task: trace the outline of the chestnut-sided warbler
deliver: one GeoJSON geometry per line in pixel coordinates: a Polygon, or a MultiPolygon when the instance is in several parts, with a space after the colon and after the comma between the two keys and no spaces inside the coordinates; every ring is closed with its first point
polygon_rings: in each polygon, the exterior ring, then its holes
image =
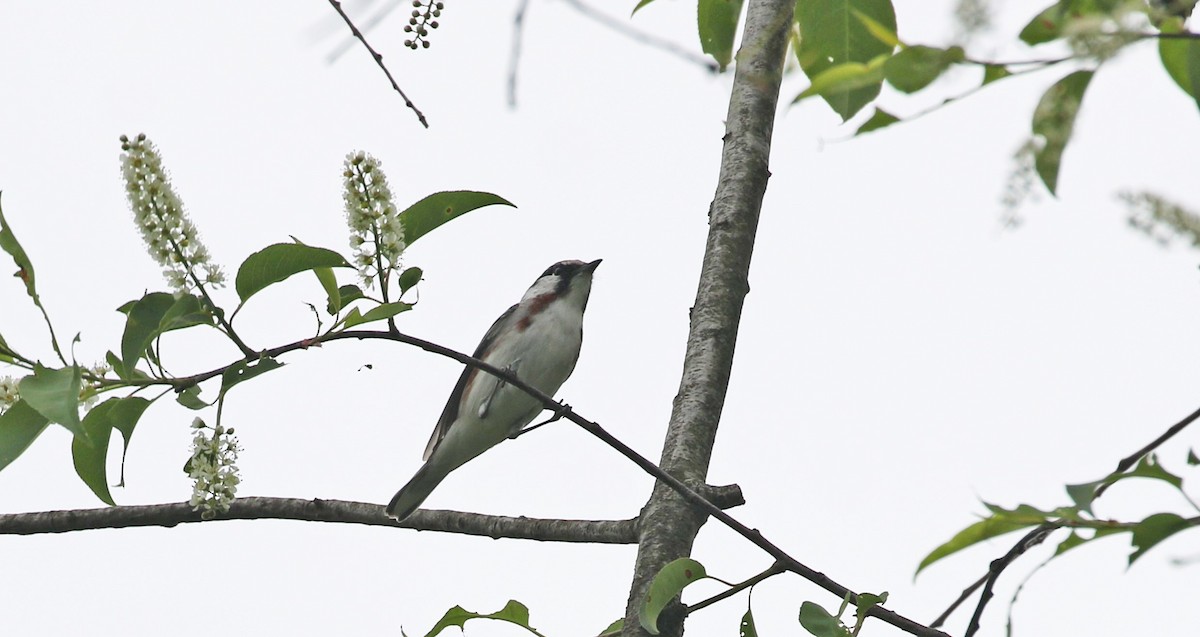
{"type": "MultiPolygon", "coordinates": [[[[553,395],[573,371],[580,352],[582,337],[582,322],[591,287],[593,272],[602,260],[587,263],[571,260],[553,264],[532,285],[518,304],[512,306],[497,319],[473,353],[474,357],[514,374],[523,381],[549,395],[553,395]]],[[[521,430],[544,409],[541,403],[521,390],[484,371],[468,366],[458,379],[424,452],[425,463],[407,484],[396,493],[385,510],[390,517],[401,521],[412,513],[450,472],[521,430]]]]}

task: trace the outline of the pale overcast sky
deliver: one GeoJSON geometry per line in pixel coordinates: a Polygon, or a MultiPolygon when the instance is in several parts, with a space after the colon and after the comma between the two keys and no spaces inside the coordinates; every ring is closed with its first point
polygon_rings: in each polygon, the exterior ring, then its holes
{"type": "MultiPolygon", "coordinates": [[[[123,317],[112,309],[164,284],[130,222],[118,173],[119,135],[145,132],[159,145],[180,194],[215,258],[232,272],[249,253],[290,236],[349,254],[339,189],[342,157],[359,148],[382,159],[401,206],[440,189],[496,192],[519,207],[480,209],[421,240],[406,258],[426,271],[418,307],[398,322],[409,333],[466,351],[546,266],[560,259],[602,259],[587,313],[583,357],[559,396],[655,460],[676,389],[718,165],[731,75],[719,76],[605,30],[560,1],[530,2],[515,111],[505,104],[513,2],[448,2],[431,49],[412,52],[401,45],[405,6],[370,35],[432,127],[421,128],[362,49],[327,63],[345,31],[326,2],[187,3],[131,2],[8,3],[0,13],[0,180],[5,214],[36,265],[43,299],[64,338],[83,332],[75,354],[88,363],[119,343],[123,317]]],[[[1165,249],[1127,228],[1117,191],[1146,189],[1200,207],[1195,161],[1200,114],[1158,66],[1153,44],[1142,44],[1103,68],[1090,87],[1060,179],[1060,197],[1024,206],[1020,230],[1002,230],[1000,198],[1037,98],[1064,70],[1008,81],[917,121],[858,139],[818,100],[781,110],[736,363],[709,481],[741,484],[749,504],[731,512],[816,569],[857,590],[890,592],[889,608],[928,623],[1012,543],[1006,536],[911,576],[920,559],[984,511],[980,501],[1053,507],[1068,503],[1062,484],[1094,480],[1199,404],[1200,253],[1178,246],[1165,249]]],[[[635,547],[573,546],[301,522],[257,521],[0,538],[0,606],[6,635],[202,634],[421,635],[451,606],[494,612],[512,597],[530,606],[533,625],[548,635],[593,635],[624,613],[635,547]]],[[[384,502],[412,473],[459,370],[453,362],[402,345],[341,342],[286,357],[288,366],[232,393],[225,416],[242,439],[242,494],[384,502]]],[[[1028,582],[1014,616],[1018,635],[1187,634],[1200,626],[1200,608],[1169,593],[1195,589],[1196,569],[1171,566],[1172,558],[1197,556],[1195,533],[1173,537],[1127,571],[1128,538],[1107,539],[1052,564],[1028,582]]],[[[563,422],[497,448],[453,474],[427,502],[429,507],[546,517],[628,518],[646,502],[652,480],[591,437],[563,422]]],[[[178,502],[191,493],[184,473],[192,413],[165,402],[147,413],[133,439],[119,504],[178,502]]],[[[0,476],[0,512],[99,507],[71,469],[69,434],[53,427],[0,476]]],[[[311,277],[299,277],[258,296],[238,318],[248,339],[261,348],[302,338],[314,329],[308,303],[323,299],[311,277]]],[[[752,600],[761,635],[800,635],[795,614],[804,599],[836,608],[838,600],[794,576],[761,584],[752,600]]],[[[693,556],[725,580],[740,581],[770,565],[766,555],[712,522],[702,530],[693,556]]],[[[44,333],[17,280],[0,279],[0,331],[13,346],[50,360],[44,333]]],[[[902,39],[944,46],[954,34],[950,0],[896,0],[902,39]]],[[[1111,490],[1097,514],[1132,519],[1160,510],[1189,511],[1156,485],[1128,483],[1111,490]]],[[[696,50],[694,2],[658,0],[631,24],[696,50]]],[[[167,338],[163,351],[179,374],[230,362],[238,352],[217,337],[167,338]]],[[[1012,59],[1031,53],[1003,46],[1046,1],[996,1],[996,29],[972,53],[1012,59]]],[[[915,99],[883,92],[894,113],[909,114],[978,82],[978,70],[962,70],[915,99]]],[[[736,635],[745,595],[693,615],[689,636],[736,635]]],[[[985,619],[985,635],[1001,635],[1007,597],[1050,548],[1043,546],[1007,572],[985,619]]],[[[1162,448],[1163,463],[1180,472],[1194,432],[1162,448]]],[[[472,636],[525,634],[512,626],[473,623],[472,636]]],[[[795,73],[785,80],[784,103],[808,84],[795,73]]],[[[685,597],[693,602],[720,589],[706,582],[685,597]]],[[[947,628],[960,635],[970,611],[961,611],[947,628]]],[[[877,622],[866,635],[901,634],[877,622]]],[[[610,9],[623,21],[634,1],[610,9]]]]}

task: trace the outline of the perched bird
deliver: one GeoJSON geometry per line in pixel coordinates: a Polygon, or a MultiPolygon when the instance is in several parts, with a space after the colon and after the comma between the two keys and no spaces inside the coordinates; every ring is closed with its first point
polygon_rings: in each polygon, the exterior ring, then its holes
{"type": "MultiPolygon", "coordinates": [[[[551,265],[533,284],[518,303],[512,306],[496,320],[473,353],[473,357],[514,374],[523,381],[549,395],[553,395],[573,371],[581,349],[583,316],[590,292],[593,273],[602,260],[587,262],[568,260],[551,265]]],[[[441,415],[424,452],[425,463],[407,484],[396,493],[385,510],[390,517],[400,521],[412,514],[450,472],[521,430],[544,409],[541,403],[521,390],[484,371],[468,366],[460,377],[441,415]]]]}

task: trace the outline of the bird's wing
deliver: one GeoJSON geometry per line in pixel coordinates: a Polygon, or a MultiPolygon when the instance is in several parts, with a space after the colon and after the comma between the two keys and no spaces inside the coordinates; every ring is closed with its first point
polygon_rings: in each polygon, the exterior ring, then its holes
{"type": "MultiPolygon", "coordinates": [[[[452,392],[433,432],[424,452],[423,460],[428,460],[446,435],[452,423],[457,419],[465,388],[479,370],[473,367],[467,366],[460,376],[452,392]]],[[[472,355],[476,359],[483,359],[491,348],[499,334],[504,323],[516,312],[518,304],[514,304],[499,317],[489,329],[472,355]]]]}

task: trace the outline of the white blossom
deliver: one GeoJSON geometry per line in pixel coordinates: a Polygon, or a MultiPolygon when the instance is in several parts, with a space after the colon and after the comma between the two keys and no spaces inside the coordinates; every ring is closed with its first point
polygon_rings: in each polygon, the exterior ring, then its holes
{"type": "Polygon", "coordinates": [[[7,409],[17,402],[20,398],[18,388],[19,379],[15,379],[9,376],[0,377],[0,414],[4,413],[7,409]]]}
{"type": "Polygon", "coordinates": [[[378,278],[382,279],[400,267],[400,258],[407,246],[403,226],[385,175],[378,160],[358,150],[347,155],[344,165],[344,199],[348,225],[351,231],[350,244],[354,251],[354,261],[365,284],[370,285],[378,278]]]}
{"type": "Polygon", "coordinates": [[[237,457],[241,449],[231,429],[227,431],[220,425],[210,429],[200,418],[195,418],[191,426],[195,431],[192,441],[191,455],[184,468],[193,482],[193,491],[189,501],[194,510],[201,511],[202,519],[211,519],[218,514],[227,512],[235,497],[240,480],[237,464],[237,457]],[[208,435],[205,430],[210,430],[212,435],[208,435]]]}

